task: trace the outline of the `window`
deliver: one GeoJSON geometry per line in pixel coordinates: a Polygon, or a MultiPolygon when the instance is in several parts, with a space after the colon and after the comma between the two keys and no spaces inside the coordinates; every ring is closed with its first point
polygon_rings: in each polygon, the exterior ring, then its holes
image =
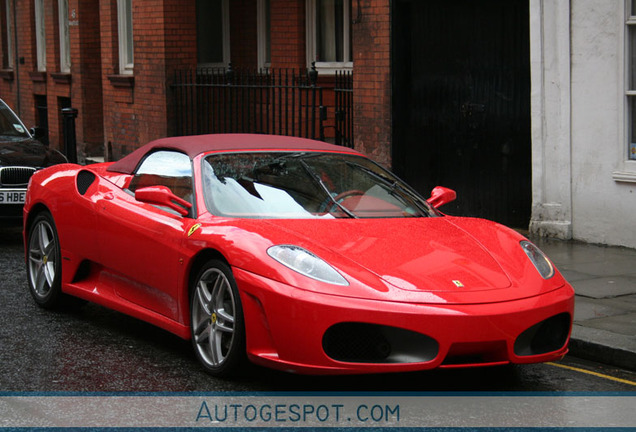
{"type": "Polygon", "coordinates": [[[258,62],[259,68],[267,68],[271,67],[271,29],[270,0],[258,0],[257,6],[258,48],[258,62]]]}
{"type": "Polygon", "coordinates": [[[625,112],[625,139],[620,142],[620,154],[617,168],[613,174],[614,180],[621,181],[636,182],[636,0],[626,0],[625,10],[626,14],[625,27],[625,112]]]}
{"type": "Polygon", "coordinates": [[[118,0],[118,25],[119,47],[119,60],[120,74],[133,74],[134,61],[133,32],[132,0],[118,0]]]}
{"type": "Polygon", "coordinates": [[[60,72],[69,73],[71,64],[70,51],[69,17],[68,6],[68,0],[58,0],[58,13],[59,27],[60,49],[60,72]]]}
{"type": "Polygon", "coordinates": [[[307,0],[307,53],[308,67],[312,62],[316,62],[316,67],[327,71],[352,67],[351,34],[350,16],[351,12],[351,0],[307,0]]]}
{"type": "Polygon", "coordinates": [[[35,0],[35,31],[36,35],[37,71],[46,71],[46,37],[44,13],[44,0],[35,0]]]}
{"type": "Polygon", "coordinates": [[[189,202],[193,203],[192,170],[192,165],[188,156],[182,153],[172,151],[162,150],[153,153],[146,157],[137,170],[130,183],[128,189],[133,192],[141,188],[151,186],[163,186],[167,187],[177,196],[189,202]]]}
{"type": "Polygon", "coordinates": [[[3,54],[2,63],[2,68],[7,69],[13,69],[13,52],[12,17],[10,5],[10,0],[5,0],[1,11],[2,23],[2,33],[0,36],[2,39],[2,50],[3,54]]]}
{"type": "Polygon", "coordinates": [[[197,29],[197,59],[199,67],[227,67],[230,61],[229,10],[229,0],[196,0],[197,29]]]}

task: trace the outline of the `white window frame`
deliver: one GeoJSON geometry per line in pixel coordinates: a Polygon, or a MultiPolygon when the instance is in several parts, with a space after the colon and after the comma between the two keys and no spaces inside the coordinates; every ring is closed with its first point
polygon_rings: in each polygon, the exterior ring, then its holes
{"type": "Polygon", "coordinates": [[[58,0],[58,15],[59,29],[60,51],[60,72],[65,73],[70,73],[71,64],[70,47],[70,39],[69,16],[68,0],[58,0]]]}
{"type": "MultiPolygon", "coordinates": [[[[353,69],[353,60],[350,48],[350,44],[345,43],[343,49],[344,50],[343,57],[348,60],[341,62],[320,62],[316,61],[317,52],[317,0],[306,0],[306,39],[307,67],[310,67],[315,60],[315,65],[317,70],[323,73],[330,74],[334,74],[336,70],[353,69]]],[[[343,23],[343,31],[344,35],[343,40],[348,40],[350,33],[351,19],[350,15],[351,7],[351,0],[344,0],[343,23]]]]}
{"type": "Polygon", "coordinates": [[[259,69],[267,69],[271,68],[271,0],[257,0],[257,25],[258,65],[259,69]],[[270,60],[267,59],[267,52],[269,48],[270,60]],[[270,26],[267,22],[268,16],[270,19],[270,26]]]}
{"type": "Polygon", "coordinates": [[[13,29],[12,20],[12,14],[9,0],[5,0],[6,32],[5,36],[6,38],[6,45],[7,53],[5,53],[6,57],[6,65],[2,65],[9,69],[13,69],[14,65],[13,40],[12,27],[13,29]]]}
{"type": "Polygon", "coordinates": [[[118,22],[118,34],[119,56],[119,73],[123,75],[132,75],[134,68],[134,43],[131,39],[133,34],[133,13],[132,0],[117,0],[118,22]],[[129,49],[129,44],[133,48],[129,49]]]}
{"type": "Polygon", "coordinates": [[[36,58],[37,71],[42,72],[46,71],[46,32],[45,25],[44,4],[44,0],[35,0],[34,4],[35,12],[35,24],[36,58]]]}
{"type": "Polygon", "coordinates": [[[222,0],[222,38],[223,59],[222,63],[198,63],[196,67],[203,68],[226,68],[229,66],[231,57],[230,54],[230,11],[229,0],[222,0]]]}
{"type": "Polygon", "coordinates": [[[619,80],[623,85],[620,96],[621,97],[622,115],[619,119],[619,136],[618,157],[616,168],[613,173],[613,180],[620,182],[636,182],[636,160],[628,157],[632,137],[636,140],[636,131],[632,131],[632,101],[636,101],[636,77],[633,81],[630,79],[632,72],[636,75],[636,60],[631,64],[630,58],[631,54],[630,35],[629,28],[632,27],[636,32],[636,10],[631,11],[631,0],[626,0],[621,5],[622,10],[620,16],[624,16],[619,33],[624,41],[623,52],[623,66],[619,80]],[[630,89],[630,83],[634,87],[630,89]]]}

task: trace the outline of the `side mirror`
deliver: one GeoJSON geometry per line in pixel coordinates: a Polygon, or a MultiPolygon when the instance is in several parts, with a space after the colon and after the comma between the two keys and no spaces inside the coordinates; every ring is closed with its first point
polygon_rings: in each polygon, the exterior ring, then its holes
{"type": "Polygon", "coordinates": [[[178,197],[166,186],[148,186],[136,190],[135,195],[135,199],[141,202],[161,206],[167,207],[183,216],[187,216],[189,214],[189,210],[192,206],[192,204],[178,197]]]}
{"type": "Polygon", "coordinates": [[[433,189],[431,193],[431,197],[426,201],[435,208],[438,208],[456,199],[456,193],[454,190],[440,186],[438,186],[433,189]]]}
{"type": "Polygon", "coordinates": [[[30,129],[30,132],[34,139],[41,141],[44,141],[41,139],[45,138],[46,134],[46,130],[45,129],[38,126],[35,126],[30,129]]]}

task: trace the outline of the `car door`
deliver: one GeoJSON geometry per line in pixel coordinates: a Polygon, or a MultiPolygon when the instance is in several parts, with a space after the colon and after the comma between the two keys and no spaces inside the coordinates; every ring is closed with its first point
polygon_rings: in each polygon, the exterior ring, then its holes
{"type": "Polygon", "coordinates": [[[186,230],[191,224],[191,219],[166,208],[136,200],[134,194],[136,190],[150,186],[166,186],[179,196],[192,202],[192,169],[190,159],[184,154],[171,151],[158,151],[148,156],[136,171],[127,188],[121,189],[114,185],[110,193],[105,193],[99,204],[99,238],[101,261],[117,295],[135,304],[173,319],[178,317],[178,292],[181,252],[186,230]]]}

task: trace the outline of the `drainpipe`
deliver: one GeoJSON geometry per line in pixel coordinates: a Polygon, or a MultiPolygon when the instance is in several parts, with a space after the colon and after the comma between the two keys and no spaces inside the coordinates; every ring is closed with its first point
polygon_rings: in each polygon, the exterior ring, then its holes
{"type": "Polygon", "coordinates": [[[19,72],[19,63],[20,63],[18,55],[17,17],[17,13],[16,4],[17,0],[13,0],[12,4],[13,6],[13,11],[14,51],[14,64],[16,84],[17,85],[16,92],[16,96],[17,100],[16,105],[16,109],[19,117],[22,118],[21,105],[20,77],[19,72]]]}

